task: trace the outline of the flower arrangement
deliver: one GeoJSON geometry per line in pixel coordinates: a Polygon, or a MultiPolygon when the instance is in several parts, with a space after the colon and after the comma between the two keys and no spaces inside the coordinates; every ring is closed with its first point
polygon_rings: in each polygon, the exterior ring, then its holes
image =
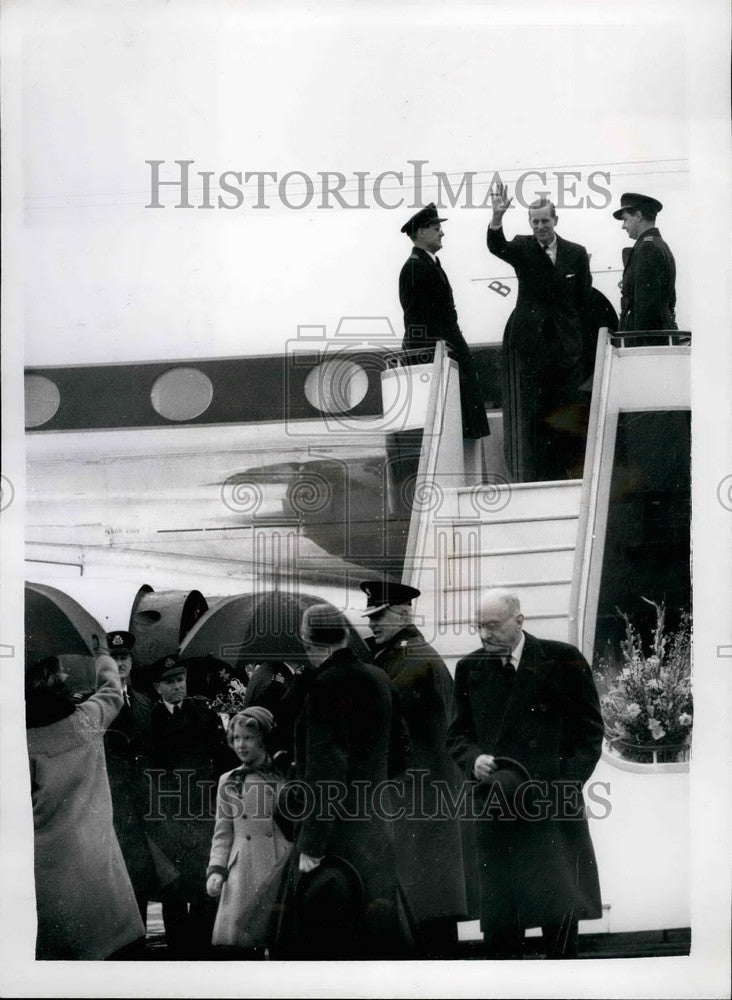
{"type": "MultiPolygon", "coordinates": [[[[678,630],[666,634],[665,605],[641,598],[656,608],[656,624],[651,638],[650,653],[646,655],[641,637],[626,614],[617,609],[625,623],[625,639],[621,644],[623,664],[601,701],[608,740],[625,758],[646,762],[659,758],[676,760],[680,751],[684,756],[690,740],[693,717],[690,670],[691,662],[691,621],[688,612],[682,613],[678,630]],[[668,747],[665,753],[648,753],[668,747]]],[[[609,668],[608,662],[601,659],[601,667],[609,668]]]]}
{"type": "Polygon", "coordinates": [[[226,684],[225,689],[211,701],[211,707],[221,716],[225,726],[228,725],[228,720],[243,709],[246,690],[246,684],[232,674],[222,670],[220,674],[222,682],[226,684]]]}

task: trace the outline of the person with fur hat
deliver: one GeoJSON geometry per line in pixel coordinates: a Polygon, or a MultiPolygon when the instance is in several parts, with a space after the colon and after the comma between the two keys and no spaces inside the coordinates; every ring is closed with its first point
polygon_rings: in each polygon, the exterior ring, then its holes
{"type": "Polygon", "coordinates": [[[213,945],[233,953],[235,948],[240,957],[260,957],[262,947],[272,942],[260,936],[263,914],[255,912],[273,902],[262,898],[268,883],[268,879],[277,863],[285,861],[291,847],[274,818],[274,806],[283,781],[274,770],[267,746],[274,726],[273,713],[261,706],[250,706],[232,717],[228,725],[227,741],[242,763],[223,774],[218,783],[216,818],[207,873],[207,893],[219,901],[212,939],[213,945]]]}
{"type": "Polygon", "coordinates": [[[613,212],[613,218],[623,221],[622,227],[636,244],[631,248],[623,248],[624,269],[621,290],[621,308],[619,332],[666,330],[677,330],[675,315],[676,296],[675,289],[676,267],[674,257],[655,224],[657,215],[663,207],[661,202],[650,196],[633,193],[623,193],[620,208],[613,212]]]}

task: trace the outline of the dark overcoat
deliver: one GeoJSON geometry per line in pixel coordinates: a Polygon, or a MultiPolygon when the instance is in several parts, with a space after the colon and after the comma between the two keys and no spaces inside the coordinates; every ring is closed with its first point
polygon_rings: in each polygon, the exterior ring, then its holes
{"type": "Polygon", "coordinates": [[[404,314],[405,332],[402,345],[404,351],[421,350],[425,360],[412,358],[410,363],[424,363],[432,359],[436,342],[441,339],[445,342],[449,355],[459,365],[460,387],[464,437],[477,439],[490,434],[483,395],[469,348],[460,329],[451,286],[443,269],[425,250],[415,247],[401,270],[399,280],[399,295],[404,314]]]}
{"type": "MultiPolygon", "coordinates": [[[[391,806],[387,782],[395,732],[391,686],[383,671],[358,659],[349,648],[337,650],[319,669],[310,682],[303,712],[296,726],[297,759],[305,764],[300,775],[316,796],[302,823],[296,841],[297,851],[317,857],[337,856],[353,865],[363,885],[363,906],[354,940],[342,944],[350,953],[333,954],[329,957],[397,957],[409,950],[411,929],[396,863],[391,826],[388,817],[391,806]],[[342,790],[342,797],[331,809],[325,798],[342,790]]],[[[327,954],[327,942],[321,944],[320,958],[327,954]]]]}
{"type": "Polygon", "coordinates": [[[484,795],[491,786],[477,785],[476,806],[487,814],[475,821],[481,892],[481,926],[485,932],[507,927],[531,927],[558,922],[570,912],[574,919],[593,919],[601,917],[601,902],[596,862],[584,810],[582,786],[590,777],[602,751],[603,723],[591,670],[579,650],[569,644],[535,638],[527,633],[523,654],[509,695],[494,661],[481,649],[458,661],[455,679],[455,707],[447,742],[466,778],[472,778],[475,759],[485,753],[515,761],[516,775],[528,775],[535,784],[520,784],[506,811],[504,798],[484,795]]]}
{"type": "MultiPolygon", "coordinates": [[[[537,378],[531,370],[531,360],[528,365],[520,347],[513,344],[513,312],[509,317],[504,332],[502,347],[503,409],[503,430],[506,461],[514,480],[518,482],[540,478],[536,450],[532,445],[532,421],[536,420],[536,410],[542,394],[548,394],[559,409],[565,401],[562,417],[564,435],[556,442],[561,451],[560,459],[565,469],[570,471],[572,478],[582,478],[592,386],[599,330],[604,327],[614,332],[618,327],[618,317],[608,299],[592,286],[588,292],[583,319],[583,332],[581,373],[582,385],[576,387],[576,375],[572,372],[568,381],[560,368],[555,371],[561,382],[554,390],[552,370],[540,370],[537,378]]],[[[557,474],[548,468],[548,479],[557,474]]]]}
{"type": "Polygon", "coordinates": [[[502,344],[504,379],[504,436],[507,462],[516,481],[554,480],[581,475],[586,415],[581,408],[586,399],[580,395],[580,386],[587,376],[585,361],[586,347],[585,329],[592,281],[586,248],[557,236],[556,261],[554,265],[534,236],[517,236],[507,242],[502,228],[488,228],[487,241],[489,251],[516,269],[519,296],[502,344]]]}
{"type": "Polygon", "coordinates": [[[147,824],[149,836],[168,862],[175,868],[178,877],[175,888],[182,897],[190,901],[205,896],[206,869],[214,827],[216,792],[219,775],[237,763],[237,758],[227,744],[220,718],[200,696],[183,699],[180,713],[172,715],[161,701],[156,703],[152,709],[148,767],[150,806],[147,824]]]}
{"type": "Polygon", "coordinates": [[[673,255],[656,226],[644,231],[632,248],[626,248],[623,254],[624,268],[621,290],[621,310],[619,330],[624,332],[654,330],[676,329],[675,311],[676,299],[675,287],[676,269],[673,255]]]}
{"type": "Polygon", "coordinates": [[[463,918],[466,913],[465,885],[459,819],[446,811],[444,796],[435,782],[449,790],[453,800],[462,778],[447,748],[446,735],[452,712],[452,678],[444,661],[413,624],[403,629],[384,645],[376,648],[374,663],[384,670],[396,688],[411,742],[404,787],[405,815],[395,822],[394,833],[400,875],[415,919],[421,921],[443,917],[463,918]]]}
{"type": "Polygon", "coordinates": [[[518,295],[513,320],[514,347],[531,356],[548,356],[558,361],[576,360],[580,368],[583,346],[583,314],[592,282],[587,251],[584,247],[557,236],[556,261],[554,265],[534,236],[517,236],[507,242],[502,228],[487,230],[487,243],[489,251],[513,267],[518,278],[518,295]],[[551,339],[545,339],[546,322],[552,320],[554,331],[551,339]]]}
{"type": "Polygon", "coordinates": [[[144,694],[128,687],[129,705],[123,704],[118,715],[105,734],[104,741],[107,771],[112,799],[114,827],[130,878],[136,893],[153,899],[158,886],[156,872],[147,837],[144,817],[147,810],[147,780],[143,770],[147,760],[153,702],[144,694]]]}

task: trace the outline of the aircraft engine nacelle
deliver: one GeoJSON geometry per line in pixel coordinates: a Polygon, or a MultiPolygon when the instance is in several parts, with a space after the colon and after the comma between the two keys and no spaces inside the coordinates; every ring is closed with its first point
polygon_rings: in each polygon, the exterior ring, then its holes
{"type": "Polygon", "coordinates": [[[146,583],[139,590],[134,600],[130,614],[129,629],[136,638],[134,653],[137,665],[143,668],[162,656],[177,651],[181,642],[196,623],[208,609],[208,602],[198,590],[177,590],[156,592],[146,583]]]}

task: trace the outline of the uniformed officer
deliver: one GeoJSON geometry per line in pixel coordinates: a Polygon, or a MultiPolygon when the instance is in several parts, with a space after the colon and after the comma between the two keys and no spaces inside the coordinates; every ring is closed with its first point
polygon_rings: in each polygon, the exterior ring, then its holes
{"type": "Polygon", "coordinates": [[[460,329],[451,286],[436,254],[442,247],[443,232],[441,224],[445,219],[439,217],[436,206],[432,203],[416,213],[400,228],[413,242],[413,250],[401,270],[399,280],[399,295],[404,314],[405,332],[402,345],[404,351],[420,351],[420,355],[409,360],[413,363],[426,363],[432,359],[436,342],[441,339],[446,345],[449,354],[458,364],[464,438],[477,439],[490,434],[483,396],[470,350],[460,329]]]}
{"type": "Polygon", "coordinates": [[[635,242],[634,246],[623,250],[624,270],[621,289],[621,312],[619,326],[620,332],[666,330],[677,330],[675,315],[676,296],[675,289],[676,270],[674,257],[655,224],[656,217],[663,207],[660,201],[652,197],[635,193],[626,193],[621,196],[621,207],[613,212],[613,217],[624,221],[622,227],[635,242]]]}
{"type": "Polygon", "coordinates": [[[147,784],[143,773],[149,743],[152,703],[146,695],[130,686],[130,678],[133,662],[132,654],[135,643],[135,635],[123,629],[107,633],[107,643],[110,654],[116,663],[123,694],[122,708],[105,733],[104,740],[107,771],[112,799],[114,827],[144,923],[146,919],[148,899],[155,898],[158,885],[155,868],[146,834],[144,819],[147,806],[147,784]]]}
{"type": "Polygon", "coordinates": [[[165,867],[176,879],[167,884],[161,893],[163,918],[170,957],[197,958],[207,954],[216,913],[216,903],[206,895],[206,867],[214,828],[215,794],[218,777],[237,763],[237,758],[227,744],[221,721],[202,696],[186,697],[186,663],[173,653],[158,659],[148,669],[159,699],[152,709],[149,757],[150,805],[147,833],[165,860],[165,867]]]}
{"type": "Polygon", "coordinates": [[[374,663],[383,669],[396,687],[412,745],[405,780],[404,817],[395,821],[395,839],[400,875],[418,930],[417,949],[420,958],[455,957],[457,945],[457,921],[466,915],[465,881],[459,819],[444,808],[444,797],[434,783],[439,782],[454,796],[460,777],[447,749],[446,737],[452,710],[452,678],[443,660],[412,623],[412,602],[421,592],[413,587],[387,581],[366,581],[360,585],[367,598],[366,616],[373,634],[374,663]]]}

